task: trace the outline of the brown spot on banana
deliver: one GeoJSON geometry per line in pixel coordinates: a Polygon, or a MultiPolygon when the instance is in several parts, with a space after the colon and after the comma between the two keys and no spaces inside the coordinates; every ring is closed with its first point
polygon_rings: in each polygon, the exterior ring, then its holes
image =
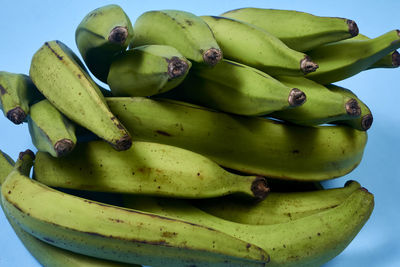
{"type": "Polygon", "coordinates": [[[214,48],[210,48],[203,53],[203,61],[208,65],[213,66],[217,64],[222,58],[222,52],[220,49],[214,48]]]}
{"type": "Polygon", "coordinates": [[[119,26],[115,26],[111,31],[108,37],[108,41],[112,43],[120,44],[120,45],[124,44],[128,37],[128,31],[127,27],[119,26]]]}
{"type": "Polygon", "coordinates": [[[319,67],[318,64],[314,63],[309,56],[305,56],[300,62],[300,70],[305,74],[307,74],[316,71],[318,68],[319,67]]]}
{"type": "Polygon", "coordinates": [[[169,80],[171,80],[175,78],[180,77],[186,74],[189,67],[188,63],[184,60],[183,60],[178,57],[175,56],[170,59],[166,59],[166,60],[168,63],[168,71],[167,71],[169,78],[169,80]]]}
{"type": "Polygon", "coordinates": [[[361,122],[361,127],[364,131],[368,130],[371,126],[373,122],[373,118],[372,114],[368,114],[364,116],[363,115],[361,122]]]}
{"type": "Polygon", "coordinates": [[[347,114],[351,116],[357,117],[361,115],[361,109],[357,100],[353,98],[352,98],[346,102],[345,107],[347,114]]]}
{"type": "Polygon", "coordinates": [[[346,22],[347,22],[349,30],[349,32],[351,36],[352,37],[357,36],[359,34],[359,30],[357,25],[355,21],[351,20],[347,20],[346,22]]]}
{"type": "Polygon", "coordinates": [[[301,105],[305,103],[306,99],[306,97],[305,93],[297,88],[293,88],[289,93],[288,102],[291,107],[296,107],[301,105]]]}
{"type": "Polygon", "coordinates": [[[15,107],[7,112],[6,117],[15,124],[20,124],[24,122],[26,118],[26,114],[27,115],[24,110],[20,107],[15,107]]]}
{"type": "MultiPolygon", "coordinates": [[[[50,50],[59,60],[63,60],[63,57],[61,56],[50,46],[48,42],[45,42],[45,44],[50,50]]],[[[59,44],[59,41],[56,41],[57,44],[59,44]]]]}
{"type": "Polygon", "coordinates": [[[256,198],[259,200],[263,200],[269,194],[270,190],[270,189],[267,184],[265,177],[259,176],[257,176],[254,181],[253,181],[251,186],[251,190],[256,198]]]}
{"type": "Polygon", "coordinates": [[[170,136],[172,135],[166,132],[161,130],[157,130],[156,133],[157,133],[164,136],[170,136]]]}

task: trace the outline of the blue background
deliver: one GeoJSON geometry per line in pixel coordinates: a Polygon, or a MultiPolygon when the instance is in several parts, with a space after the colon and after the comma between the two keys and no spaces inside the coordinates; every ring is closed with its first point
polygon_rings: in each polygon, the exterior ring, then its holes
{"type": "MultiPolygon", "coordinates": [[[[247,6],[282,9],[291,9],[308,12],[316,15],[342,17],[355,20],[359,26],[360,32],[370,37],[374,37],[400,27],[399,13],[400,1],[346,1],[342,0],[328,1],[238,1],[234,0],[226,1],[99,1],[72,0],[68,1],[16,1],[2,0],[0,4],[1,13],[0,18],[1,31],[0,40],[0,70],[28,74],[32,55],[46,41],[57,39],[62,41],[78,53],[74,39],[74,33],[77,25],[88,12],[103,5],[114,3],[120,5],[134,23],[137,17],[145,11],[161,9],[178,9],[188,11],[198,15],[217,15],[228,10],[247,6]]],[[[324,266],[330,267],[337,266],[400,266],[400,246],[399,183],[400,165],[397,157],[400,150],[400,133],[399,89],[399,69],[367,70],[349,79],[336,83],[354,91],[372,110],[374,117],[374,123],[368,133],[369,137],[363,160],[357,169],[345,176],[323,183],[328,187],[342,186],[349,179],[357,180],[375,195],[375,209],[369,221],[349,246],[337,257],[324,266]]],[[[0,213],[0,266],[39,266],[35,259],[28,253],[10,227],[1,210],[0,213]]],[[[36,151],[31,142],[26,124],[16,126],[0,115],[0,148],[15,159],[19,152],[29,148],[36,151]]]]}

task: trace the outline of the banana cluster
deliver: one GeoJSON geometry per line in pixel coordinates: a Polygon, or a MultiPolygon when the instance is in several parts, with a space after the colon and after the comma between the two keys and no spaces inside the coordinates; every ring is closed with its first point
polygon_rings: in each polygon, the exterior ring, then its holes
{"type": "Polygon", "coordinates": [[[6,117],[16,124],[26,122],[37,153],[22,151],[16,161],[0,150],[1,205],[11,225],[28,250],[45,266],[320,266],[340,254],[355,237],[370,217],[374,207],[374,196],[357,181],[349,181],[341,188],[324,189],[319,182],[348,174],[361,163],[373,117],[369,107],[350,90],[333,84],[368,69],[399,67],[400,32],[396,29],[372,39],[360,34],[356,23],[348,18],[322,17],[298,11],[252,8],[235,9],[216,16],[199,16],[180,10],[154,10],[140,15],[133,24],[119,5],[107,5],[89,12],[77,27],[75,39],[81,58],[66,44],[58,40],[46,41],[32,57],[29,75],[0,71],[0,106],[6,117]],[[106,84],[108,88],[101,87],[91,75],[106,84]]]}

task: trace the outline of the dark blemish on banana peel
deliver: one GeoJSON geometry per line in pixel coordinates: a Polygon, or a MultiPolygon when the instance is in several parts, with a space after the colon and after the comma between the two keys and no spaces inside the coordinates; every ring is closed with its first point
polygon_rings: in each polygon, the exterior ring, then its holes
{"type": "MultiPolygon", "coordinates": [[[[56,55],[56,56],[59,60],[63,60],[63,57],[61,56],[56,52],[55,51],[49,44],[48,42],[45,42],[45,45],[50,49],[52,53],[56,55]]],[[[58,41],[55,42],[58,44],[58,41]]]]}
{"type": "Polygon", "coordinates": [[[161,135],[167,136],[171,136],[172,135],[164,131],[158,130],[155,132],[161,135]]]}
{"type": "Polygon", "coordinates": [[[0,94],[3,95],[7,93],[7,91],[1,84],[0,86],[0,94]]]}

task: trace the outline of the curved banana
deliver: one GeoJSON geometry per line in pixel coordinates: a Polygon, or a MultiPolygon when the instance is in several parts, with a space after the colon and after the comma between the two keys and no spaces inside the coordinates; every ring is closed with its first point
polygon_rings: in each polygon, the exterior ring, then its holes
{"type": "Polygon", "coordinates": [[[28,117],[28,126],[32,141],[36,148],[40,151],[45,151],[50,153],[54,157],[60,157],[64,156],[72,151],[77,141],[75,133],[75,125],[62,114],[46,99],[36,103],[30,107],[30,113],[28,117]]]}
{"type": "Polygon", "coordinates": [[[45,43],[33,56],[30,68],[30,75],[34,83],[50,102],[62,113],[72,121],[88,129],[111,144],[117,150],[123,150],[128,149],[131,145],[131,137],[124,127],[110,111],[100,90],[85,70],[83,64],[73,52],[73,51],[60,41],[51,41],[45,43]]]}
{"type": "Polygon", "coordinates": [[[305,74],[316,71],[318,67],[306,54],[296,51],[288,47],[280,40],[266,31],[256,26],[237,20],[225,17],[211,16],[200,16],[208,24],[224,54],[225,58],[256,68],[272,76],[279,75],[303,76],[305,74]]]}
{"type": "Polygon", "coordinates": [[[15,124],[20,124],[27,120],[25,119],[29,113],[29,106],[43,98],[43,97],[32,82],[29,76],[22,74],[12,73],[4,71],[0,71],[0,108],[8,119],[15,124]]]}
{"type": "Polygon", "coordinates": [[[360,117],[352,119],[334,121],[333,123],[339,124],[343,124],[348,125],[358,130],[365,131],[366,131],[372,126],[373,120],[373,116],[368,106],[362,101],[350,90],[336,85],[330,84],[331,85],[326,85],[327,88],[332,91],[341,94],[346,97],[350,97],[356,99],[359,104],[361,109],[361,113],[360,117]]]}
{"type": "Polygon", "coordinates": [[[400,30],[394,30],[369,40],[347,40],[329,44],[323,45],[307,52],[307,53],[319,66],[318,72],[310,73],[307,78],[316,81],[321,84],[330,84],[350,77],[368,68],[389,53],[400,47],[400,30]]]}
{"type": "Polygon", "coordinates": [[[170,199],[142,198],[134,196],[126,196],[126,206],[166,216],[172,219],[180,219],[201,224],[228,233],[241,239],[256,244],[270,253],[270,261],[267,266],[275,267],[310,266],[321,266],[342,252],[356,236],[371,215],[374,205],[374,196],[364,188],[359,188],[352,193],[338,206],[289,222],[267,225],[250,225],[237,223],[222,219],[207,213],[182,200],[170,199]]]}
{"type": "Polygon", "coordinates": [[[106,82],[110,65],[116,55],[125,50],[126,50],[133,36],[133,28],[130,19],[120,6],[113,4],[110,5],[102,6],[88,13],[79,24],[75,32],[75,41],[79,51],[83,59],[91,73],[102,82],[106,82]]]}
{"type": "Polygon", "coordinates": [[[242,176],[228,172],[207,158],[191,151],[167,145],[155,143],[135,141],[134,148],[121,152],[115,151],[106,143],[102,141],[93,141],[86,143],[78,144],[75,150],[69,155],[60,159],[56,159],[47,153],[38,152],[36,158],[34,166],[35,179],[48,186],[93,191],[138,194],[183,198],[208,198],[237,193],[253,198],[264,199],[269,191],[264,177],[242,176]]]}
{"type": "Polygon", "coordinates": [[[168,91],[177,86],[184,80],[191,66],[191,62],[184,57],[180,52],[173,47],[164,45],[143,45],[145,46],[136,47],[120,54],[111,64],[107,82],[114,96],[150,96],[168,91]]]}
{"type": "Polygon", "coordinates": [[[262,201],[254,203],[231,197],[227,197],[216,199],[199,200],[192,203],[197,207],[215,216],[228,220],[240,223],[256,225],[265,225],[283,223],[288,222],[314,214],[326,210],[333,208],[341,204],[354,191],[361,187],[359,183],[355,181],[349,181],[341,188],[328,189],[303,192],[294,192],[284,193],[270,192],[267,198],[262,201]]]}
{"type": "Polygon", "coordinates": [[[294,123],[296,124],[309,126],[322,124],[337,120],[353,119],[361,116],[361,109],[356,99],[333,92],[322,85],[303,77],[285,76],[278,76],[277,79],[286,86],[298,88],[304,92],[307,97],[307,102],[295,109],[289,109],[275,112],[269,115],[269,116],[294,123]]]}
{"type": "Polygon", "coordinates": [[[50,188],[22,174],[18,171],[13,171],[7,178],[2,187],[2,201],[5,212],[19,224],[24,230],[49,244],[75,252],[91,256],[128,263],[137,263],[154,266],[186,266],[190,265],[203,266],[264,266],[268,260],[268,254],[258,247],[224,233],[205,226],[174,219],[151,213],[118,207],[73,196],[50,188]]]}
{"type": "Polygon", "coordinates": [[[241,20],[259,27],[269,32],[278,38],[289,47],[295,50],[304,52],[324,44],[342,40],[356,36],[359,31],[356,23],[352,20],[335,17],[325,17],[313,15],[305,12],[290,10],[286,10],[259,8],[253,8],[249,7],[236,9],[225,12],[220,16],[241,20]]]}
{"type": "MultiPolygon", "coordinates": [[[[140,265],[134,265],[110,261],[87,256],[59,248],[42,241],[36,238],[21,228],[15,220],[6,213],[5,214],[7,219],[18,237],[25,247],[40,264],[47,267],[91,267],[129,267],[142,266],[140,265]]],[[[15,163],[8,155],[1,151],[0,152],[0,191],[1,189],[1,185],[13,169],[15,163]]],[[[27,154],[23,157],[31,157],[32,155],[27,154]]],[[[16,164],[22,164],[21,159],[18,163],[16,164]]],[[[1,200],[0,204],[3,209],[1,200]]],[[[27,175],[30,173],[23,173],[27,175]]]]}
{"type": "Polygon", "coordinates": [[[345,175],[351,171],[360,163],[367,140],[366,132],[361,132],[345,126],[328,126],[306,127],[291,125],[263,118],[237,116],[211,110],[182,102],[165,99],[132,98],[114,97],[107,99],[107,103],[111,110],[124,124],[128,129],[132,129],[133,139],[168,144],[196,152],[205,156],[225,167],[247,173],[270,177],[290,180],[317,181],[329,179],[345,175]]]}
{"type": "Polygon", "coordinates": [[[135,22],[133,30],[135,34],[129,46],[130,48],[150,44],[169,45],[176,48],[186,58],[198,63],[213,66],[217,64],[223,57],[222,52],[214,37],[212,32],[204,21],[197,16],[189,12],[178,10],[158,10],[156,11],[148,11],[139,16],[135,22]]]}
{"type": "Polygon", "coordinates": [[[238,63],[224,59],[221,62],[212,68],[194,68],[181,85],[165,94],[159,96],[188,102],[235,114],[255,116],[268,114],[274,111],[287,109],[300,106],[306,101],[306,94],[297,88],[286,86],[267,74],[257,69],[238,63]]]}

